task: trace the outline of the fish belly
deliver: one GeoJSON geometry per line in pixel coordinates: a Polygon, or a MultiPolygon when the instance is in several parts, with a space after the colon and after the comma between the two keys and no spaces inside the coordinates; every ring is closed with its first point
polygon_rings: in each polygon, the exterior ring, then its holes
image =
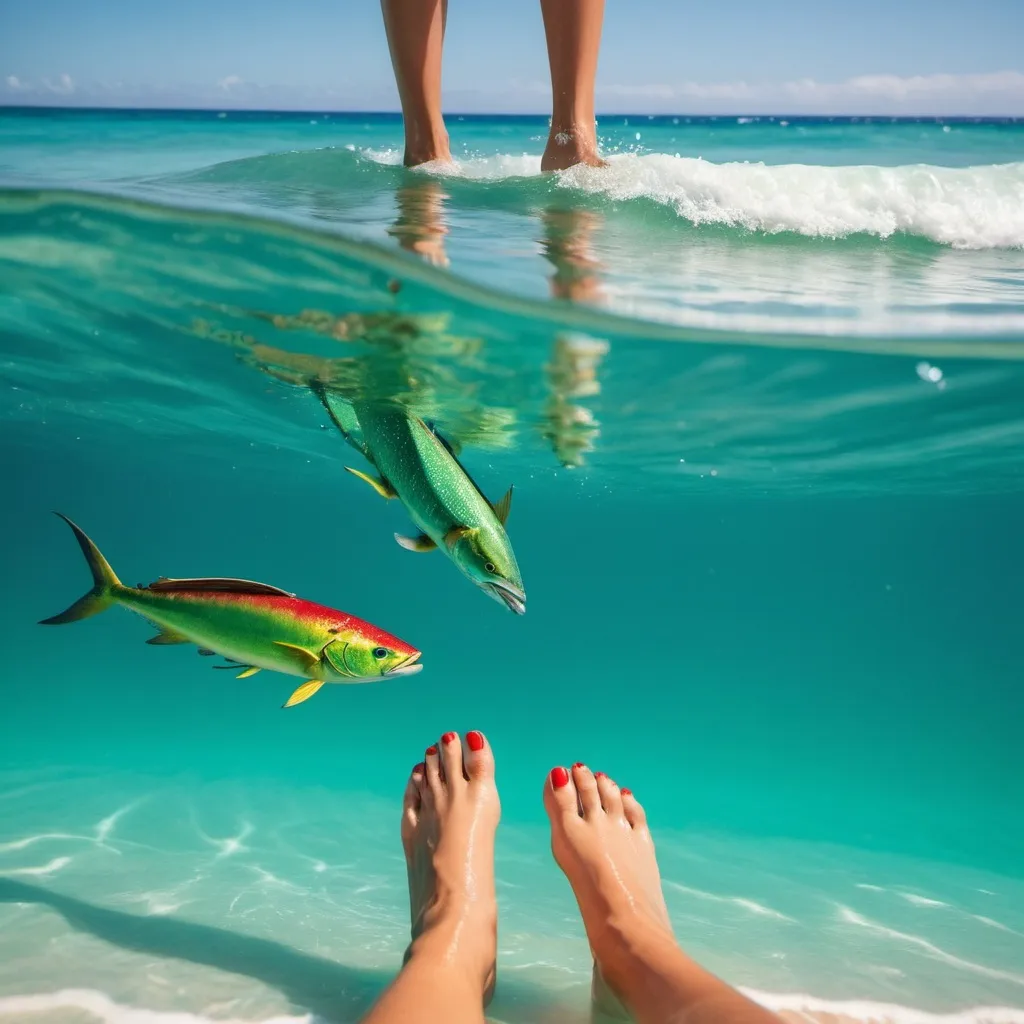
{"type": "Polygon", "coordinates": [[[195,607],[181,601],[162,603],[150,600],[133,600],[129,598],[121,602],[128,608],[150,621],[155,627],[181,636],[200,647],[241,664],[291,675],[309,677],[308,673],[296,663],[295,656],[274,641],[278,640],[302,646],[302,640],[273,629],[275,623],[263,621],[264,616],[249,614],[242,608],[195,607]]]}

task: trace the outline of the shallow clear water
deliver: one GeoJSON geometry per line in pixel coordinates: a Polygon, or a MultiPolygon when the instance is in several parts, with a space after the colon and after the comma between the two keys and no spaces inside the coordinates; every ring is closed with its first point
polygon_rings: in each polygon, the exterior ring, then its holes
{"type": "Polygon", "coordinates": [[[408,929],[396,810],[409,766],[442,730],[484,728],[497,751],[504,814],[498,864],[502,918],[498,1020],[570,1019],[586,1010],[589,957],[571,895],[549,856],[539,793],[549,766],[583,759],[633,788],[649,808],[678,936],[699,959],[772,1005],[907,1020],[953,1012],[984,1021],[1024,1020],[1024,780],[1021,767],[1024,462],[1024,127],[1017,123],[850,123],[622,118],[602,124],[610,168],[539,176],[542,119],[452,120],[456,172],[408,174],[395,164],[401,125],[389,117],[7,112],[0,123],[0,354],[6,598],[0,625],[7,654],[0,751],[0,1019],[61,1021],[352,1020],[396,969],[408,929]],[[55,631],[34,625],[81,594],[88,578],[69,532],[48,510],[61,509],[87,530],[125,580],[216,574],[263,580],[366,618],[424,650],[422,674],[373,686],[330,687],[299,708],[279,710],[294,681],[268,673],[238,682],[183,647],[146,648],[149,627],[120,610],[55,631]],[[398,402],[463,443],[462,460],[491,499],[516,484],[509,532],[527,585],[528,613],[515,618],[474,590],[440,554],[411,555],[393,542],[409,518],[342,470],[359,464],[303,381],[314,373],[346,396],[398,402]]]}

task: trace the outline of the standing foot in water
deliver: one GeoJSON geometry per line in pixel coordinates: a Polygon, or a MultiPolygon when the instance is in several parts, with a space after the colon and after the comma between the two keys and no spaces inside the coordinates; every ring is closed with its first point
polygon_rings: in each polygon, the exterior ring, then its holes
{"type": "Polygon", "coordinates": [[[542,158],[541,167],[542,172],[563,170],[581,163],[595,167],[603,167],[608,165],[598,153],[595,128],[580,124],[558,127],[553,123],[549,134],[549,138],[542,158]]]}
{"type": "Polygon", "coordinates": [[[576,763],[572,769],[554,767],[545,783],[544,802],[551,823],[553,856],[571,884],[579,906],[594,959],[593,1006],[595,1020],[634,1019],[643,1024],[662,1024],[686,1018],[687,1024],[770,1024],[779,1024],[779,1018],[701,968],[680,949],[673,935],[653,845],[643,808],[629,790],[620,788],[606,775],[576,763]]]}
{"type": "Polygon", "coordinates": [[[465,749],[456,733],[447,733],[426,751],[424,762],[415,766],[407,785],[403,805],[401,835],[408,868],[412,939],[405,956],[406,964],[421,953],[429,959],[439,958],[462,974],[469,985],[480,988],[484,1006],[492,996],[495,980],[497,917],[494,877],[494,838],[500,816],[500,803],[494,777],[494,762],[491,750],[481,732],[466,733],[465,749]]]}
{"type": "Polygon", "coordinates": [[[416,167],[428,163],[438,162],[451,165],[452,160],[447,132],[442,129],[426,128],[418,132],[410,126],[407,130],[407,138],[403,158],[403,165],[408,168],[416,167]]]}

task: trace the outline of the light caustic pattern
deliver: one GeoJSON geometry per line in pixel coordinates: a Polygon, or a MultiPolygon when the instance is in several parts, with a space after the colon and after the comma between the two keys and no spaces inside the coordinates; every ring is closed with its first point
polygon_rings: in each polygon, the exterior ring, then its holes
{"type": "MultiPolygon", "coordinates": [[[[400,963],[408,932],[404,869],[397,837],[397,804],[317,789],[247,787],[237,783],[207,785],[50,772],[4,779],[0,878],[0,1022],[33,1012],[84,1013],[106,1024],[202,1024],[214,1010],[216,1020],[302,1022],[316,1019],[353,1020],[400,963]],[[348,1003],[326,1006],[316,992],[325,978],[353,995],[348,1003]]],[[[1020,957],[1024,950],[1024,886],[972,871],[941,873],[927,863],[805,845],[718,839],[656,830],[669,907],[680,941],[704,962],[782,1012],[912,1024],[1024,1024],[1020,957]],[[937,1001],[962,1005],[953,1016],[931,1010],[937,1001]]],[[[567,887],[552,864],[542,828],[503,826],[498,865],[502,926],[499,1002],[502,1020],[529,1020],[500,998],[528,992],[571,1015],[585,1010],[590,964],[585,939],[567,887]]]]}

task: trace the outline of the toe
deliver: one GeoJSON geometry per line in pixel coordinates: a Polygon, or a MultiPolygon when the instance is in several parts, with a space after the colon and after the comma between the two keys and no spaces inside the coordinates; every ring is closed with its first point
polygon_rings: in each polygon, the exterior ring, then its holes
{"type": "Polygon", "coordinates": [[[426,749],[424,757],[426,785],[432,795],[435,805],[439,807],[443,806],[444,790],[444,784],[441,774],[441,764],[437,745],[431,745],[426,749]]]}
{"type": "Polygon", "coordinates": [[[485,737],[481,732],[473,730],[466,733],[465,738],[465,743],[467,750],[464,756],[464,764],[466,773],[472,782],[488,782],[494,779],[494,760],[493,753],[485,737]]]}
{"type": "Polygon", "coordinates": [[[406,788],[403,801],[403,808],[417,812],[421,805],[422,786],[424,779],[425,765],[421,762],[413,767],[406,788]]]}
{"type": "Polygon", "coordinates": [[[621,797],[625,818],[632,828],[637,829],[646,829],[646,816],[643,808],[633,795],[630,789],[621,789],[621,797]]]}
{"type": "Polygon", "coordinates": [[[601,805],[606,813],[612,816],[620,818],[623,816],[623,804],[620,790],[617,784],[603,772],[597,772],[595,776],[598,792],[600,796],[601,805]]]}
{"type": "Polygon", "coordinates": [[[563,826],[570,821],[579,821],[578,796],[571,772],[560,766],[552,769],[547,778],[544,791],[544,803],[553,825],[563,826]]]}
{"type": "Polygon", "coordinates": [[[579,797],[580,811],[585,818],[591,818],[601,811],[601,801],[595,777],[591,770],[581,763],[573,765],[572,775],[579,797]]]}
{"type": "Polygon", "coordinates": [[[462,751],[462,746],[458,736],[455,732],[445,732],[438,743],[443,776],[450,790],[460,788],[464,782],[462,751]]]}
{"type": "Polygon", "coordinates": [[[403,838],[408,838],[417,827],[422,804],[421,791],[424,767],[422,763],[414,766],[408,781],[403,798],[402,831],[403,838]]]}

